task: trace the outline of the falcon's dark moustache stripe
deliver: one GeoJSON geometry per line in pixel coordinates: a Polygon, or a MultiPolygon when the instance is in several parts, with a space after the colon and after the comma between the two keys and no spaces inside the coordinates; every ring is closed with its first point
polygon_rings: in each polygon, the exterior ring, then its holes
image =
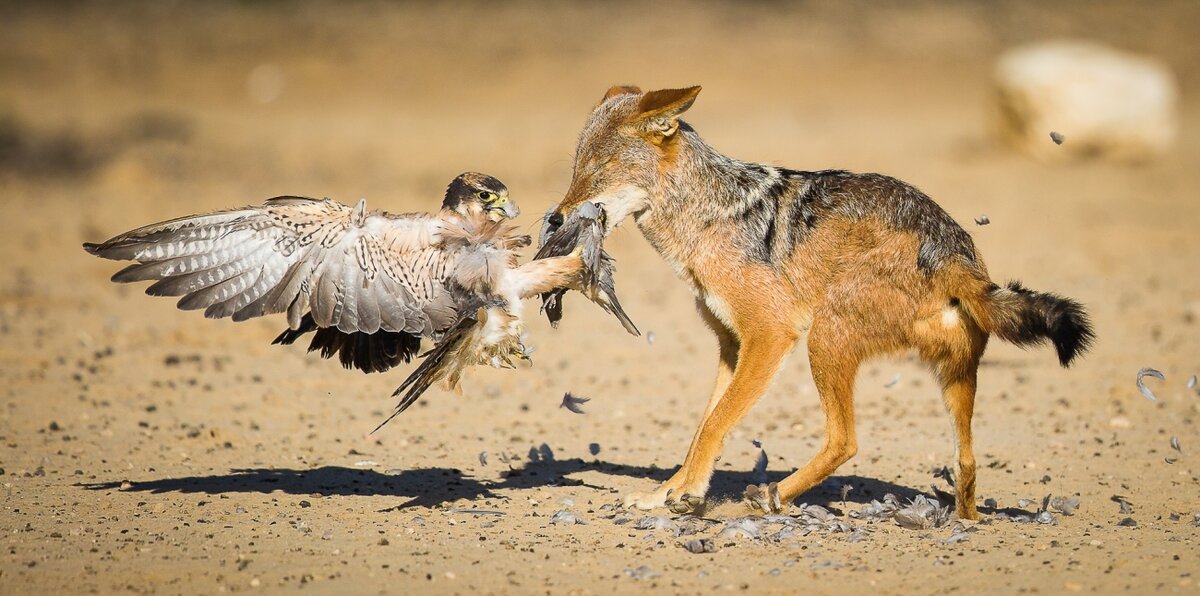
{"type": "Polygon", "coordinates": [[[322,358],[332,358],[336,353],[343,368],[360,370],[366,373],[384,372],[401,364],[411,362],[420,349],[421,337],[403,332],[393,332],[381,330],[375,333],[356,332],[344,333],[335,328],[319,328],[310,313],[305,313],[297,330],[287,329],[274,339],[273,345],[290,345],[307,333],[315,332],[308,348],[309,352],[320,350],[322,358]]]}
{"type": "Polygon", "coordinates": [[[393,393],[393,397],[404,395],[393,413],[373,430],[372,434],[410,407],[433,383],[445,376],[448,355],[460,347],[478,321],[475,317],[464,317],[446,332],[442,340],[436,344],[434,348],[422,355],[423,360],[421,364],[393,393]]]}

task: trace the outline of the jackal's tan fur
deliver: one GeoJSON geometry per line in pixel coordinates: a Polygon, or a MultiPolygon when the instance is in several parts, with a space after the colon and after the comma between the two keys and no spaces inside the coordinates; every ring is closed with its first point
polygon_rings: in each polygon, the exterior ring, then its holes
{"type": "Polygon", "coordinates": [[[571,186],[556,211],[566,213],[586,200],[606,205],[611,229],[631,214],[648,240],[692,288],[703,319],[717,336],[720,345],[717,378],[711,399],[681,468],[651,495],[630,497],[629,503],[645,509],[667,505],[680,512],[700,507],[726,436],[764,392],[805,329],[812,372],[826,420],[824,445],[808,464],[776,485],[747,488],[750,504],[767,511],[781,509],[853,457],[857,449],[852,392],[858,365],[872,356],[914,349],[936,374],[955,426],[958,458],[956,507],[960,517],[975,518],[975,461],[970,437],[977,368],[990,334],[1021,344],[1053,342],[1064,365],[1087,346],[1093,335],[1081,306],[1059,296],[993,284],[968,234],[929,198],[910,185],[886,176],[835,171],[803,172],[738,161],[719,154],[679,117],[695,101],[700,87],[643,93],[638,87],[611,88],[594,110],[580,137],[571,186]]]}

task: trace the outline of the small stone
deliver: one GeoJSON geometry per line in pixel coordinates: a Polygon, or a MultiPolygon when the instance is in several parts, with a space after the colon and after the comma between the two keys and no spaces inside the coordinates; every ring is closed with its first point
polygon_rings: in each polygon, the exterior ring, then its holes
{"type": "Polygon", "coordinates": [[[301,508],[307,508],[311,507],[311,502],[310,502],[306,500],[302,500],[298,503],[301,508]]]}
{"type": "Polygon", "coordinates": [[[256,588],[261,586],[261,580],[257,577],[252,579],[249,583],[250,586],[256,588]]]}
{"type": "Polygon", "coordinates": [[[381,537],[378,542],[378,545],[383,546],[388,546],[390,543],[386,537],[381,537]]]}
{"type": "Polygon", "coordinates": [[[660,574],[652,570],[647,565],[642,565],[635,569],[627,568],[623,571],[626,575],[636,580],[642,580],[657,578],[660,574]]]}
{"type": "Polygon", "coordinates": [[[1126,517],[1117,523],[1118,526],[1127,527],[1135,527],[1139,524],[1132,518],[1126,517]]]}

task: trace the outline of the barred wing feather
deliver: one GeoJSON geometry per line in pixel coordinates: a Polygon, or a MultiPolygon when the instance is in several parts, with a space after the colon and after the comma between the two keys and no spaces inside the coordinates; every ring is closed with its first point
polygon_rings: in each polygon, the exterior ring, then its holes
{"type": "Polygon", "coordinates": [[[258,206],[175,219],[130,231],[100,244],[84,244],[87,251],[103,258],[137,261],[112,277],[117,282],[156,280],[146,291],[150,295],[181,296],[177,306],[184,310],[203,309],[206,317],[240,320],[286,311],[290,329],[299,330],[307,313],[318,328],[334,328],[343,333],[401,332],[427,336],[454,323],[458,315],[444,281],[452,271],[457,252],[441,250],[436,241],[443,225],[438,218],[426,215],[392,215],[381,212],[366,213],[365,201],[352,208],[334,201],[299,197],[278,197],[258,206]]]}

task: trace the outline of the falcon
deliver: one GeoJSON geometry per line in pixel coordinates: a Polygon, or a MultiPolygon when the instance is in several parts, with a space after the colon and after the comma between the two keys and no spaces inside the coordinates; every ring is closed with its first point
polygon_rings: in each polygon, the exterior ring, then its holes
{"type": "Polygon", "coordinates": [[[469,172],[456,177],[447,187],[441,209],[436,214],[414,213],[396,215],[367,209],[363,199],[354,208],[332,200],[282,195],[257,206],[184,217],[142,227],[98,244],[84,243],[85,251],[106,259],[136,261],[111,277],[116,282],[154,281],[145,292],[155,296],[179,296],[179,309],[202,310],[207,318],[245,319],[286,312],[289,327],[275,339],[275,344],[290,344],[312,332],[310,349],[329,359],[336,354],[343,366],[369,372],[383,372],[418,357],[423,337],[435,343],[418,367],[393,394],[401,398],[391,418],[407,409],[431,384],[444,379],[447,389],[456,389],[465,369],[476,364],[511,368],[516,360],[528,359],[521,300],[567,287],[591,294],[596,274],[587,272],[582,254],[599,252],[599,247],[575,247],[571,252],[518,265],[516,250],[530,246],[532,240],[504,222],[520,214],[505,185],[492,176],[469,172]]]}

